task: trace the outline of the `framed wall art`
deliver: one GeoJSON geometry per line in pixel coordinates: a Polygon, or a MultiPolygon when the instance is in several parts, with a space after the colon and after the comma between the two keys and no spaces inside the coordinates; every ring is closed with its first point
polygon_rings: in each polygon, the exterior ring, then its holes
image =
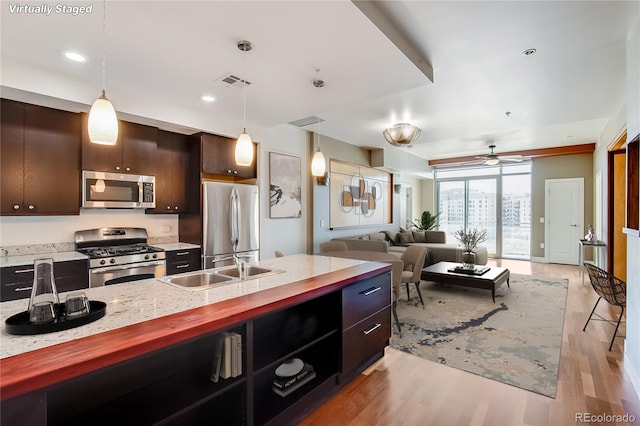
{"type": "Polygon", "coordinates": [[[391,174],[377,169],[331,160],[330,165],[330,228],[379,225],[391,223],[391,217],[392,183],[391,174]]]}
{"type": "Polygon", "coordinates": [[[269,173],[270,195],[270,218],[300,218],[302,205],[301,194],[301,157],[273,152],[269,152],[269,173]]]}

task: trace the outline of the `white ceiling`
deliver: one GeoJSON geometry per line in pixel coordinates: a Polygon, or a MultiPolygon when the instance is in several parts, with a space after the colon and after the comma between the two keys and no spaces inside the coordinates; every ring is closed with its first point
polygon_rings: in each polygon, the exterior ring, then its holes
{"type": "MultiPolygon", "coordinates": [[[[149,117],[179,130],[200,129],[230,135],[238,134],[242,124],[242,89],[221,86],[216,80],[229,73],[242,77],[244,58],[236,43],[243,39],[253,42],[253,50],[246,54],[246,79],[252,83],[247,89],[247,127],[269,128],[313,115],[323,117],[323,123],[306,127],[328,136],[361,146],[395,149],[383,140],[382,129],[405,120],[422,128],[421,140],[408,152],[427,160],[487,152],[490,141],[496,142],[498,152],[595,142],[609,119],[621,110],[626,98],[626,40],[628,29],[640,12],[638,1],[466,1],[379,1],[378,6],[399,35],[434,68],[432,83],[391,40],[349,0],[317,1],[107,1],[106,91],[118,111],[125,116],[149,117]],[[207,105],[198,98],[208,92],[218,100],[207,105]],[[319,76],[327,85],[318,91],[311,83],[319,76]],[[521,55],[528,48],[538,49],[533,56],[521,55]]],[[[45,96],[71,101],[83,109],[100,93],[102,70],[102,2],[69,2],[48,4],[93,5],[92,13],[80,15],[11,13],[10,5],[43,5],[43,1],[13,2],[1,1],[2,95],[29,101],[45,96]],[[90,60],[83,64],[72,63],[59,54],[67,48],[86,54],[90,60]]]]}

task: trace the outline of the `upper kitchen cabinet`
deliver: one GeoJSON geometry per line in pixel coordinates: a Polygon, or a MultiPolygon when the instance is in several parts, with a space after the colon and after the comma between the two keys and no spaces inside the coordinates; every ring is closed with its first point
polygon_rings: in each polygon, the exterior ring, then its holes
{"type": "Polygon", "coordinates": [[[189,161],[189,155],[188,136],[161,130],[158,131],[157,149],[155,153],[156,175],[156,209],[147,209],[147,213],[158,214],[172,214],[181,213],[186,210],[187,176],[187,169],[189,161]]]}
{"type": "Polygon", "coordinates": [[[154,161],[157,144],[158,129],[154,127],[123,121],[119,121],[119,133],[117,142],[115,146],[95,144],[90,142],[87,128],[88,120],[88,114],[84,114],[82,121],[82,169],[86,170],[144,175],[154,176],[156,172],[156,166],[154,161]]]}
{"type": "Polygon", "coordinates": [[[230,180],[253,179],[257,178],[257,170],[256,166],[257,160],[256,152],[258,151],[254,142],[254,160],[250,166],[237,166],[235,160],[235,144],[236,140],[226,137],[203,133],[201,134],[202,154],[202,172],[208,174],[223,176],[230,180]]]}
{"type": "Polygon", "coordinates": [[[79,214],[80,202],[80,174],[81,122],[79,114],[9,100],[1,99],[1,123],[0,156],[1,165],[0,210],[1,215],[64,215],[79,214]]]}

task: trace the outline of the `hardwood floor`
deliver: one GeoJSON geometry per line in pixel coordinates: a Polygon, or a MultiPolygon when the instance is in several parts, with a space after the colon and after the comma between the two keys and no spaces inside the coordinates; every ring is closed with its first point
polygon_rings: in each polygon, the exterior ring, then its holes
{"type": "MultiPolygon", "coordinates": [[[[592,416],[613,415],[635,416],[635,424],[640,424],[640,401],[623,369],[623,339],[617,337],[611,352],[607,350],[614,327],[600,321],[591,321],[585,333],[581,330],[597,298],[586,275],[583,285],[577,266],[535,263],[511,260],[490,260],[490,265],[507,267],[514,273],[569,279],[557,394],[555,399],[547,397],[420,358],[388,347],[385,357],[358,377],[302,421],[302,425],[533,425],[568,425],[585,423],[576,418],[579,413],[588,413],[592,416]]],[[[614,418],[602,419],[591,418],[590,424],[622,425],[631,424],[614,418]]],[[[609,314],[618,315],[618,309],[601,302],[598,311],[605,317],[609,314]]],[[[620,336],[625,334],[625,327],[621,325],[620,336]]]]}

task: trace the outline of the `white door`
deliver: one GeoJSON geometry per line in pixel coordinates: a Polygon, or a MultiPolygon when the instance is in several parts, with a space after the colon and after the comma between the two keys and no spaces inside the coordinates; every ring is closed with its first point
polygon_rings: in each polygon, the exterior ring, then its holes
{"type": "Polygon", "coordinates": [[[567,179],[545,179],[545,254],[548,261],[552,263],[572,264],[577,265],[579,261],[578,242],[584,235],[584,178],[569,178],[567,179]]]}

